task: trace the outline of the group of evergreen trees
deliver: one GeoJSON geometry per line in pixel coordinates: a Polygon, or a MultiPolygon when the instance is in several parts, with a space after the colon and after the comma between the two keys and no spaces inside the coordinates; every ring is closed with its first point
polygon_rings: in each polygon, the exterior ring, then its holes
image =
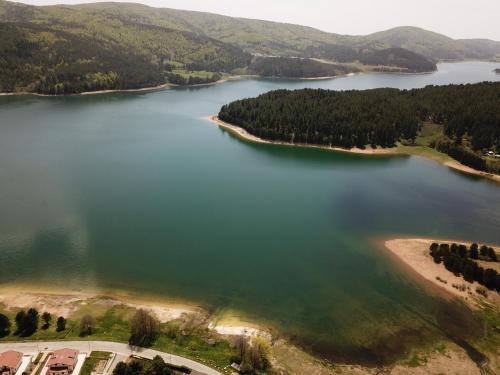
{"type": "Polygon", "coordinates": [[[119,362],[113,371],[113,375],[173,375],[174,373],[173,369],[167,364],[164,361],[160,356],[155,356],[152,361],[138,360],[133,360],[127,363],[125,362],[119,362]]]}
{"type": "Polygon", "coordinates": [[[324,63],[311,59],[276,57],[259,57],[261,58],[256,58],[248,68],[250,73],[259,75],[265,77],[302,78],[330,77],[358,71],[356,68],[343,65],[324,63]]]}
{"type": "Polygon", "coordinates": [[[269,140],[343,147],[346,148],[372,146],[390,147],[400,140],[415,141],[423,121],[431,121],[444,126],[445,141],[434,146],[472,167],[487,170],[490,165],[482,161],[482,151],[492,149],[500,150],[500,83],[485,82],[476,84],[439,86],[430,86],[421,89],[403,90],[386,88],[358,91],[332,91],[319,89],[287,90],[272,91],[255,98],[236,101],[222,107],[219,114],[221,120],[240,126],[252,134],[269,140]]]}
{"type": "Polygon", "coordinates": [[[469,248],[462,244],[432,243],[430,246],[430,254],[436,263],[443,263],[448,270],[456,275],[461,275],[466,281],[471,282],[475,281],[491,290],[495,290],[500,291],[500,275],[496,270],[489,268],[485,269],[478,264],[476,260],[481,260],[494,262],[498,262],[498,258],[493,248],[484,245],[479,248],[476,243],[472,244],[469,248]]]}
{"type": "Polygon", "coordinates": [[[402,71],[410,73],[425,72],[436,71],[437,67],[435,62],[423,56],[411,51],[401,48],[374,49],[366,45],[357,47],[353,47],[336,44],[322,44],[308,47],[305,51],[305,55],[311,57],[320,57],[324,59],[341,62],[352,62],[357,61],[366,65],[398,68],[402,71]]]}
{"type": "Polygon", "coordinates": [[[191,75],[188,77],[175,73],[168,73],[167,76],[168,82],[177,85],[193,85],[213,83],[219,81],[222,77],[219,73],[215,73],[210,76],[205,77],[193,76],[191,75]]]}
{"type": "MultiPolygon", "coordinates": [[[[39,326],[40,317],[38,312],[35,308],[31,308],[26,311],[21,309],[16,315],[15,318],[16,329],[15,334],[22,337],[30,336],[36,332],[39,326]]],[[[0,314],[0,338],[10,334],[11,323],[9,317],[3,314],[0,314]]],[[[44,312],[41,317],[44,323],[41,329],[48,329],[52,320],[52,316],[49,312],[44,312]]],[[[56,329],[59,332],[65,330],[66,320],[64,317],[60,316],[57,320],[56,329]]]]}

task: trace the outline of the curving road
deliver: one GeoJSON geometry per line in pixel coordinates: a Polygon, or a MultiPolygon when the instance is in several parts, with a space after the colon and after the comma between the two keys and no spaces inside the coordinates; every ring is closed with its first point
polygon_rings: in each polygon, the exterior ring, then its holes
{"type": "Polygon", "coordinates": [[[155,350],[143,348],[132,347],[126,344],[120,343],[101,341],[69,341],[47,342],[38,342],[7,343],[0,343],[0,352],[8,350],[14,350],[28,354],[35,354],[41,351],[51,351],[63,348],[70,348],[89,353],[92,351],[106,351],[116,353],[112,365],[108,367],[108,371],[112,370],[118,361],[122,360],[131,355],[137,355],[142,357],[151,359],[157,355],[161,356],[166,362],[176,365],[185,366],[202,373],[209,375],[222,375],[221,373],[207,366],[192,360],[179,356],[155,350]]]}

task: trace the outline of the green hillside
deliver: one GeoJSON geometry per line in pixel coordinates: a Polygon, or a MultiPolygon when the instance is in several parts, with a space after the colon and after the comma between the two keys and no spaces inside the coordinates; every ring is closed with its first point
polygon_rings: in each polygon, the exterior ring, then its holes
{"type": "Polygon", "coordinates": [[[279,57],[263,57],[261,58],[256,58],[248,68],[249,73],[266,77],[291,78],[310,78],[329,77],[347,74],[350,72],[358,71],[356,67],[349,67],[344,65],[325,63],[310,59],[279,57]]]}
{"type": "Polygon", "coordinates": [[[236,68],[248,66],[252,56],[239,48],[208,37],[155,25],[117,18],[96,10],[81,11],[74,7],[59,6],[55,7],[34,7],[0,1],[0,27],[2,31],[0,42],[0,92],[26,91],[50,94],[63,94],[104,89],[131,89],[159,85],[170,81],[181,82],[185,78],[187,83],[191,75],[197,78],[196,83],[210,82],[219,78],[221,72],[230,72],[236,68]],[[203,80],[199,79],[198,71],[214,72],[203,80]]]}
{"type": "Polygon", "coordinates": [[[403,48],[436,60],[486,59],[500,58],[500,42],[483,39],[466,39],[456,40],[440,34],[415,27],[398,27],[392,29],[368,35],[364,39],[383,43],[389,46],[403,48]]]}
{"type": "Polygon", "coordinates": [[[206,83],[218,80],[225,74],[248,71],[269,76],[269,59],[266,68],[258,57],[287,57],[323,60],[336,64],[336,69],[306,60],[307,66],[298,67],[296,59],[279,60],[279,75],[291,73],[292,78],[303,71],[305,77],[328,73],[343,74],[361,69],[383,71],[424,72],[436,70],[435,59],[494,58],[500,43],[484,40],[455,40],[417,28],[398,28],[364,37],[345,36],[323,32],[309,27],[265,21],[236,18],[200,12],[153,8],[139,4],[119,3],[98,3],[73,6],[32,6],[0,0],[0,27],[2,31],[0,42],[0,92],[28,91],[49,94],[63,94],[105,89],[133,89],[168,83],[183,84],[206,83]]]}

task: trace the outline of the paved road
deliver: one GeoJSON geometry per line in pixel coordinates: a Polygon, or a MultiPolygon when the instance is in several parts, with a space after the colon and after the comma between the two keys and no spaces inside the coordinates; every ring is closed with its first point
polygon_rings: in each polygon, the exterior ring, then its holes
{"type": "Polygon", "coordinates": [[[125,358],[132,354],[151,359],[157,355],[161,356],[166,362],[176,365],[185,366],[208,375],[221,375],[221,373],[209,367],[195,361],[175,355],[150,349],[138,348],[133,348],[126,344],[120,343],[101,341],[59,341],[57,342],[33,342],[11,343],[0,343],[0,352],[8,350],[16,350],[28,354],[34,354],[43,351],[51,351],[63,348],[70,348],[78,350],[82,352],[101,351],[106,351],[113,352],[117,354],[115,361],[119,358],[125,358]]]}

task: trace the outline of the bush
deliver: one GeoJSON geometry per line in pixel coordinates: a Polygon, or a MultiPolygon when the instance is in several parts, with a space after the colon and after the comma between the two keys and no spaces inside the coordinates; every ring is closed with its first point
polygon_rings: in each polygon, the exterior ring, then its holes
{"type": "Polygon", "coordinates": [[[10,333],[10,329],[11,323],[9,319],[6,315],[2,314],[0,314],[0,337],[2,337],[6,336],[10,333]]]}
{"type": "Polygon", "coordinates": [[[60,316],[57,320],[57,324],[56,322],[57,328],[56,327],[57,332],[59,332],[64,331],[66,326],[66,319],[64,317],[60,316]]]}
{"type": "Polygon", "coordinates": [[[20,336],[29,336],[33,334],[38,329],[39,317],[38,311],[34,308],[30,308],[27,313],[23,310],[19,311],[16,315],[15,319],[17,328],[16,333],[20,336]]]}
{"type": "Polygon", "coordinates": [[[143,309],[139,309],[134,315],[131,320],[131,335],[129,341],[130,345],[145,346],[151,346],[156,339],[158,335],[159,331],[159,323],[157,319],[149,313],[143,309]]]}
{"type": "Polygon", "coordinates": [[[485,297],[487,297],[488,293],[486,289],[483,287],[478,286],[477,288],[476,286],[476,292],[481,295],[485,297]]]}

